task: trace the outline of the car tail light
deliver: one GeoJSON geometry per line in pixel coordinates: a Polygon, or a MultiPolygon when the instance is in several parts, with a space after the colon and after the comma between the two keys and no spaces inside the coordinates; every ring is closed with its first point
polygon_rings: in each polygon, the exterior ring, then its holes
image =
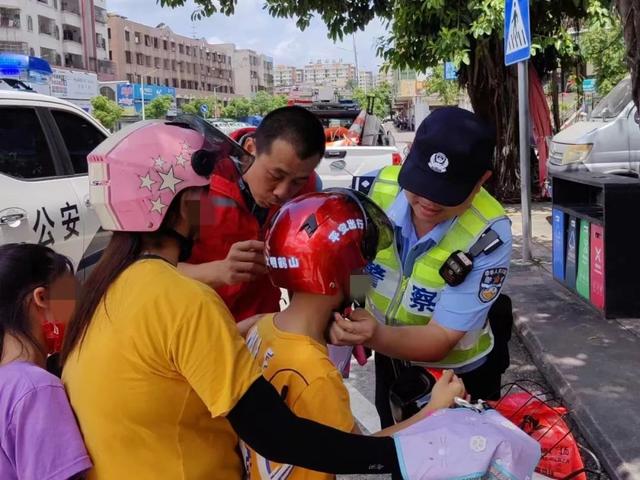
{"type": "Polygon", "coordinates": [[[401,154],[396,152],[397,153],[392,153],[392,165],[401,165],[402,163],[402,158],[401,154]]]}

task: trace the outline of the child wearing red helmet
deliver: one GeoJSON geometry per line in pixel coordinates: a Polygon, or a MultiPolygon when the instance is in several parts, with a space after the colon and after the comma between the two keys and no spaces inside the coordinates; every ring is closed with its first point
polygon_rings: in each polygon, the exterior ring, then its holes
{"type": "MultiPolygon", "coordinates": [[[[344,189],[334,189],[324,192],[305,195],[286,204],[277,215],[267,232],[265,254],[271,280],[275,286],[287,289],[293,294],[290,305],[282,312],[265,315],[249,333],[247,339],[248,348],[262,367],[265,378],[271,382],[295,414],[347,432],[358,431],[350,408],[349,396],[341,375],[328,356],[325,334],[335,311],[341,311],[352,302],[357,278],[362,277],[363,269],[380,248],[386,248],[392,238],[391,227],[383,212],[365,197],[344,189]]],[[[244,448],[245,465],[250,478],[329,479],[335,476],[272,462],[248,448],[244,448]]],[[[463,395],[463,385],[451,372],[436,388],[432,402],[427,408],[432,409],[449,407],[455,395],[463,395]]]]}

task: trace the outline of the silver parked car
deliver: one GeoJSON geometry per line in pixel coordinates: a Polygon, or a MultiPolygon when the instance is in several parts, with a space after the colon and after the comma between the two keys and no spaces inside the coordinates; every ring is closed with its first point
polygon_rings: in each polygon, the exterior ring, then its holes
{"type": "Polygon", "coordinates": [[[637,110],[633,104],[630,78],[625,78],[599,102],[587,120],[578,122],[559,132],[552,138],[548,168],[551,177],[555,173],[576,170],[580,170],[636,176],[640,169],[640,127],[637,122],[637,110]]]}

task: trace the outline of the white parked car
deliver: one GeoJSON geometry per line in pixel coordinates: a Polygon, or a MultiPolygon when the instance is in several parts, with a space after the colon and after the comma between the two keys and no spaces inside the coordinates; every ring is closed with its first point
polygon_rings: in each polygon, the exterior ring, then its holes
{"type": "Polygon", "coordinates": [[[97,217],[92,211],[89,199],[86,155],[108,136],[109,132],[87,113],[71,103],[52,97],[24,91],[2,89],[0,93],[0,243],[25,242],[44,244],[71,258],[81,279],[88,273],[88,269],[96,263],[111,234],[101,230],[97,217]]]}

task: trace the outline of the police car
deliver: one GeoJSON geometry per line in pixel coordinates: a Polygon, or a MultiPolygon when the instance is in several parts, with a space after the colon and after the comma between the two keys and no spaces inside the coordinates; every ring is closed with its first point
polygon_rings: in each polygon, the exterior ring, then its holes
{"type": "Polygon", "coordinates": [[[108,136],[109,132],[87,113],[71,103],[52,97],[13,88],[0,90],[0,244],[15,242],[39,243],[50,247],[72,259],[81,279],[88,274],[89,269],[97,261],[109,238],[109,234],[103,231],[89,201],[86,155],[108,136]]]}

